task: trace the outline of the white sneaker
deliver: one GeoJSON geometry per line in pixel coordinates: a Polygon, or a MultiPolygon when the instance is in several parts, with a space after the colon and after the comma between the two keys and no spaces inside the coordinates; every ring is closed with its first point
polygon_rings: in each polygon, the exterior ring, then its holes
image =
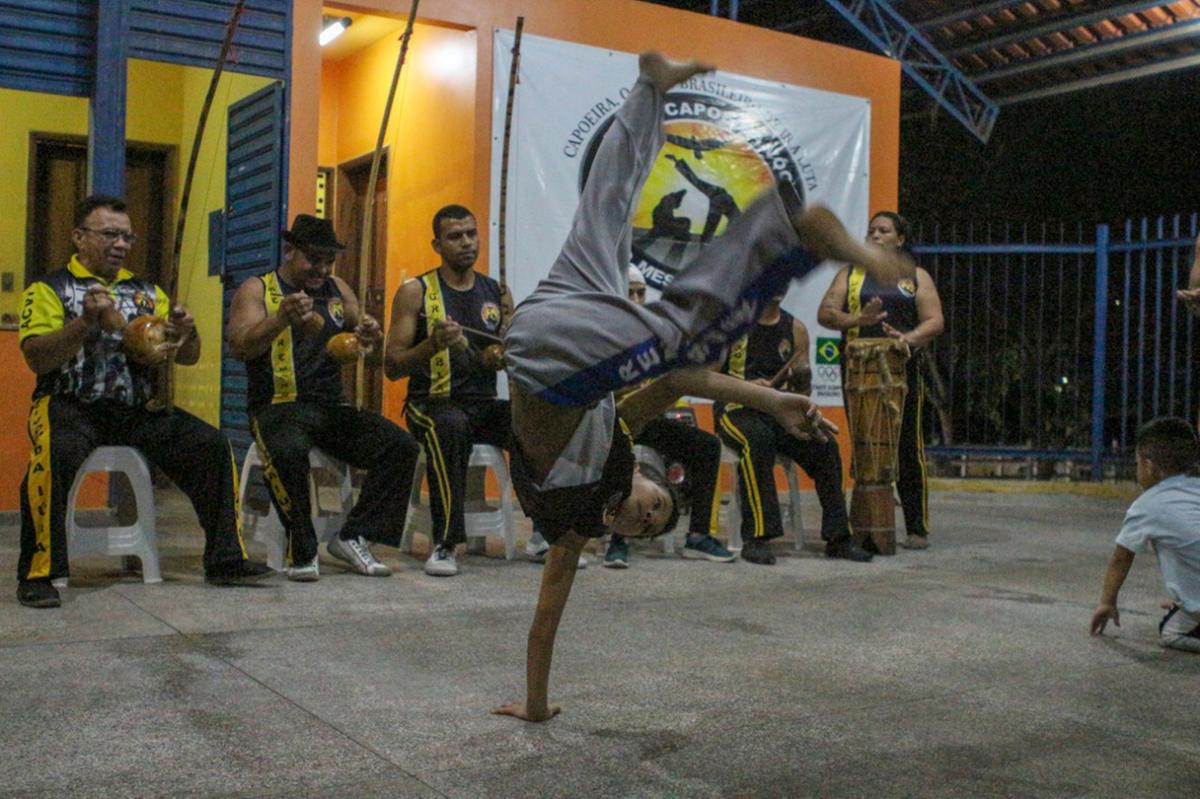
{"type": "Polygon", "coordinates": [[[548,543],[544,541],[536,544],[532,539],[525,545],[525,554],[530,561],[536,563],[544,563],[550,547],[548,543]]]}
{"type": "Polygon", "coordinates": [[[385,577],[391,575],[391,568],[375,559],[366,541],[361,537],[346,540],[336,537],[327,542],[327,550],[330,555],[348,564],[357,572],[363,575],[385,577]]]}
{"type": "MultiPolygon", "coordinates": [[[[550,546],[549,544],[544,541],[539,545],[531,541],[526,544],[525,551],[526,556],[531,562],[541,564],[545,562],[550,546]]],[[[588,558],[581,552],[578,563],[577,569],[582,570],[587,568],[588,564],[588,558]]]]}
{"type": "Polygon", "coordinates": [[[289,568],[287,572],[287,579],[291,581],[302,582],[315,582],[319,580],[319,568],[318,557],[314,556],[310,562],[300,565],[294,565],[289,568]]]}
{"type": "Polygon", "coordinates": [[[456,559],[453,549],[448,547],[436,547],[426,562],[424,568],[425,573],[432,576],[456,576],[459,572],[456,559]]]}

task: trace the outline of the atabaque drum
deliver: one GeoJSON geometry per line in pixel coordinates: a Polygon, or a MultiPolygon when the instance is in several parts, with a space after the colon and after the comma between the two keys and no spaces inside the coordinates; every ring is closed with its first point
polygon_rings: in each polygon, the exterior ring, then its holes
{"type": "Polygon", "coordinates": [[[849,342],[843,355],[845,362],[845,402],[853,448],[851,472],[856,484],[851,498],[850,521],[854,537],[863,546],[869,540],[881,555],[895,554],[895,507],[893,485],[897,477],[898,449],[903,409],[907,391],[906,366],[911,353],[907,344],[892,338],[859,338],[849,342]]]}

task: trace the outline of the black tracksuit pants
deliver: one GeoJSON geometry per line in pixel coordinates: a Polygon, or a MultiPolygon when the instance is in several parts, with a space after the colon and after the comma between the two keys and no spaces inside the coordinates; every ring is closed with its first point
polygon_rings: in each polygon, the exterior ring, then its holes
{"type": "Polygon", "coordinates": [[[738,408],[721,415],[716,425],[723,441],[737,453],[743,540],[754,538],[773,539],[783,533],[774,475],[775,458],[777,453],[793,460],[813,479],[822,510],[821,537],[828,542],[849,537],[849,523],[842,483],[842,462],[836,441],[801,440],[789,434],[771,416],[750,408],[738,408]]]}
{"type": "Polygon", "coordinates": [[[433,527],[432,538],[434,546],[453,546],[466,541],[464,507],[468,466],[473,445],[477,443],[489,444],[508,450],[511,438],[511,420],[509,403],[505,400],[483,399],[422,398],[409,400],[405,409],[409,427],[425,450],[433,527]]]}
{"type": "Polygon", "coordinates": [[[69,576],[66,530],[67,497],[77,472],[94,448],[102,446],[130,446],[138,449],[154,465],[160,469],[190,498],[205,536],[204,565],[206,572],[246,559],[241,533],[238,506],[236,467],[228,440],[220,431],[183,410],[152,412],[110,401],[83,403],[72,397],[50,396],[35,400],[29,416],[29,433],[32,444],[30,465],[21,487],[21,528],[18,576],[20,580],[48,580],[69,576]]]}
{"type": "Polygon", "coordinates": [[[317,555],[318,540],[311,519],[311,501],[309,486],[309,450],[315,446],[336,459],[368,471],[359,496],[339,537],[346,539],[358,537],[398,547],[402,536],[419,447],[410,435],[399,426],[377,414],[347,405],[324,405],[302,401],[274,404],[253,413],[252,426],[264,466],[264,474],[273,502],[289,536],[289,561],[294,565],[306,564],[317,555]]]}
{"type": "Polygon", "coordinates": [[[896,485],[904,516],[906,534],[928,536],[928,503],[927,468],[924,450],[924,388],[917,363],[909,363],[907,379],[908,389],[904,403],[900,435],[898,443],[898,477],[896,485]]]}

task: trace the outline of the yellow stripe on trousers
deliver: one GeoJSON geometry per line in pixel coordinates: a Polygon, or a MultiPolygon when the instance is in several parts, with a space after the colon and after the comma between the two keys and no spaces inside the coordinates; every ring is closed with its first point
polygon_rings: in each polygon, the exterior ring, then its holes
{"type": "Polygon", "coordinates": [[[50,397],[46,396],[35,401],[31,409],[28,424],[28,431],[32,446],[27,483],[27,499],[33,520],[36,546],[28,572],[22,579],[44,579],[49,577],[51,562],[51,500],[52,484],[51,461],[51,433],[48,412],[50,397]]]}
{"type": "Polygon", "coordinates": [[[226,446],[229,457],[230,467],[232,475],[232,487],[234,507],[235,531],[243,559],[249,558],[246,548],[243,533],[241,503],[240,478],[232,449],[227,440],[226,446]]]}
{"type": "Polygon", "coordinates": [[[722,415],[721,422],[722,427],[740,444],[739,465],[742,471],[743,481],[754,525],[754,538],[760,538],[764,536],[763,508],[751,455],[751,450],[748,440],[742,432],[732,423],[727,415],[722,415]]]}
{"type": "Polygon", "coordinates": [[[436,426],[432,418],[422,413],[413,405],[409,404],[406,409],[411,414],[412,418],[425,432],[426,451],[427,457],[437,479],[442,499],[444,521],[443,525],[442,542],[448,537],[451,520],[451,493],[447,470],[436,431],[436,426]]]}
{"type": "MultiPolygon", "coordinates": [[[[274,466],[269,452],[261,436],[257,420],[251,420],[251,427],[259,452],[265,480],[276,502],[286,518],[282,520],[287,524],[292,516],[292,502],[277,471],[274,466]]],[[[291,537],[289,533],[288,538],[288,549],[286,555],[288,563],[292,565],[292,550],[291,537]]],[[[238,530],[239,542],[241,539],[240,512],[238,512],[238,530]]]]}
{"type": "Polygon", "coordinates": [[[714,475],[714,480],[710,496],[711,500],[709,534],[715,537],[719,532],[720,492],[719,494],[720,485],[721,471],[718,465],[714,475]]]}

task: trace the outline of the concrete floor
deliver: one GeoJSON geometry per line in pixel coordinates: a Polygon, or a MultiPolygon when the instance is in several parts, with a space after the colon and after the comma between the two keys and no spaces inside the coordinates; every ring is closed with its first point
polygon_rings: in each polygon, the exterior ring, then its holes
{"type": "MultiPolygon", "coordinates": [[[[1124,626],[1113,635],[1091,639],[1085,630],[1125,502],[1098,498],[950,493],[934,495],[935,548],[860,565],[789,552],[775,567],[689,562],[642,547],[624,573],[593,567],[581,573],[562,627],[551,695],[565,710],[549,724],[532,725],[488,714],[493,705],[522,696],[524,644],[541,567],[492,557],[468,557],[458,579],[423,576],[419,561],[390,550],[379,554],[398,571],[391,579],[358,578],[325,559],[320,583],[301,586],[276,577],[257,588],[209,588],[200,579],[201,539],[180,495],[163,491],[160,524],[165,583],[146,587],[104,558],[79,559],[60,611],[28,610],[15,603],[16,527],[0,527],[0,797],[798,797],[1194,797],[1200,794],[1200,657],[1161,650],[1155,643],[1161,589],[1152,556],[1139,556],[1122,597],[1124,626]]],[[[815,499],[805,496],[807,522],[815,525],[815,499]]]]}

